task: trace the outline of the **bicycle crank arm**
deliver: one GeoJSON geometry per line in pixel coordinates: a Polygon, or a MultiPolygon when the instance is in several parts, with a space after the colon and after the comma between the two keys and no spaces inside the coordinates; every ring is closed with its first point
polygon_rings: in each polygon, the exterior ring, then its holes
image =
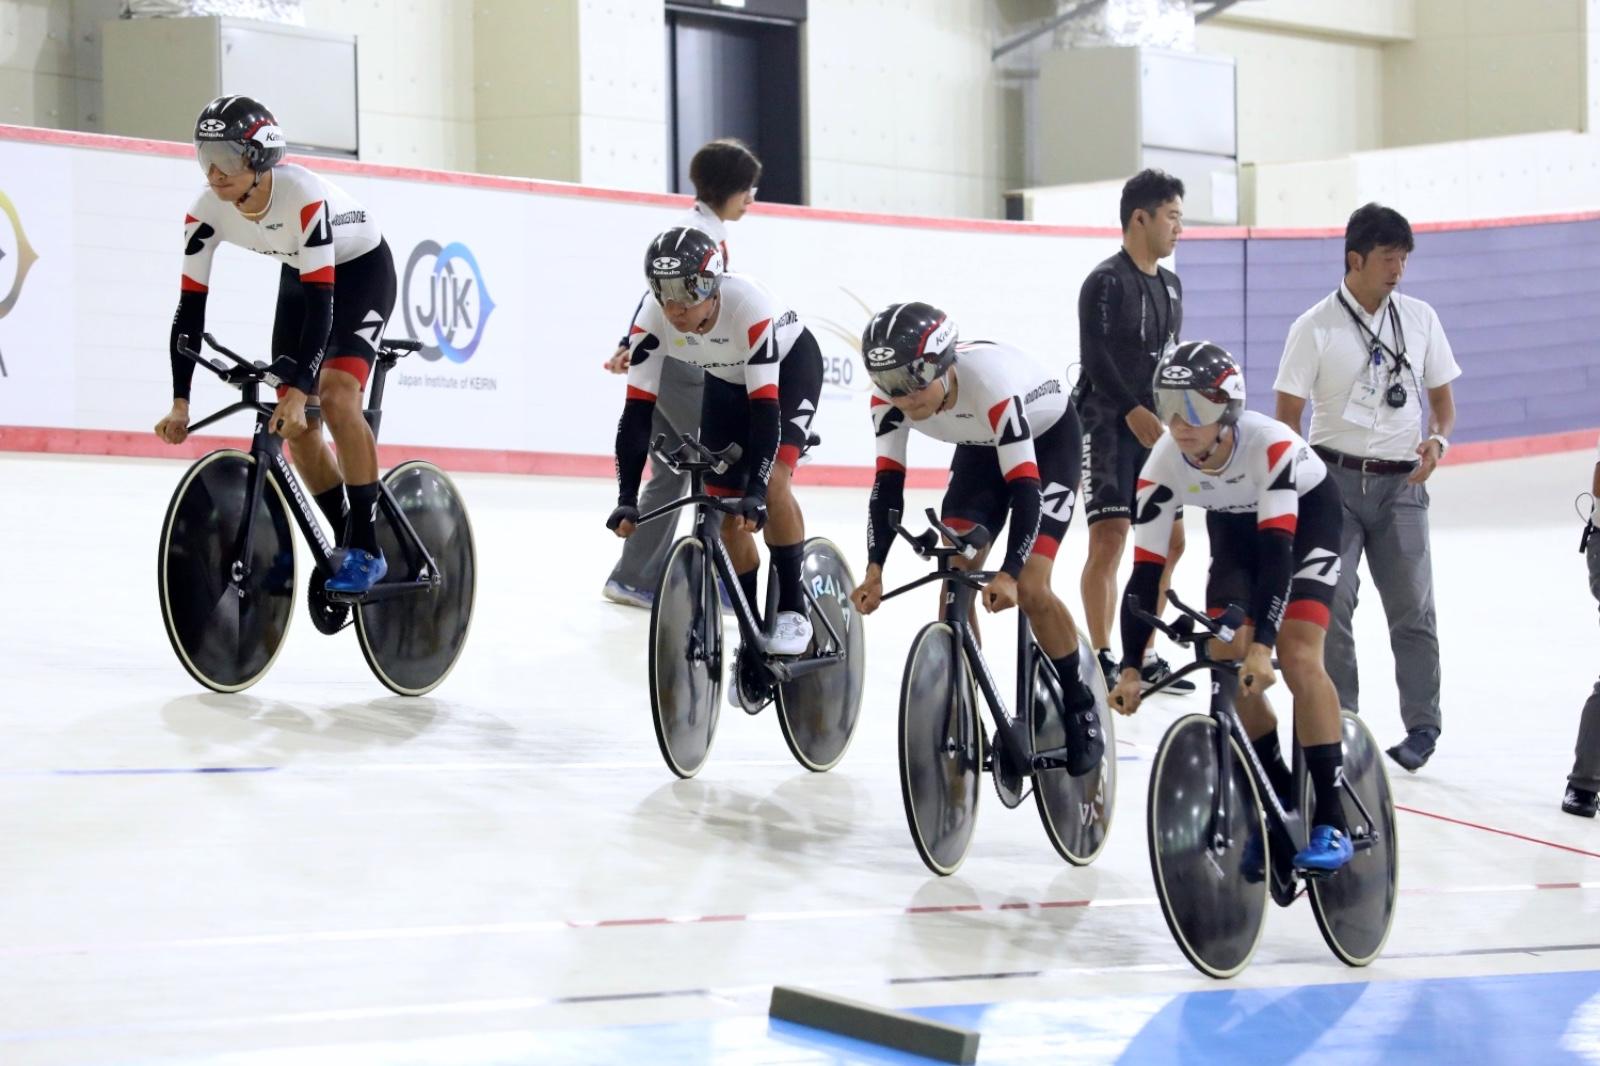
{"type": "Polygon", "coordinates": [[[845,657],[843,653],[834,653],[795,660],[774,660],[767,664],[768,670],[777,681],[786,683],[843,661],[845,657]]]}
{"type": "Polygon", "coordinates": [[[435,580],[422,579],[404,582],[382,582],[365,593],[345,593],[333,590],[325,590],[328,600],[335,603],[352,604],[371,603],[434,588],[435,580]]]}

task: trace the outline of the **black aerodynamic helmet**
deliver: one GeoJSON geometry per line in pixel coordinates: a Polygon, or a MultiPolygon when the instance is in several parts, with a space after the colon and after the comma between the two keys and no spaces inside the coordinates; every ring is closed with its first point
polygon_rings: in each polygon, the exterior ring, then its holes
{"type": "Polygon", "coordinates": [[[955,361],[958,329],[945,313],[926,302],[895,303],[877,314],[869,323],[862,336],[861,349],[867,372],[876,386],[891,397],[905,396],[920,390],[944,374],[955,361]]]}
{"type": "Polygon", "coordinates": [[[646,253],[644,264],[646,278],[657,301],[664,305],[669,302],[692,306],[712,297],[718,292],[725,269],[721,247],[712,237],[697,229],[677,226],[660,234],[651,243],[646,253]]]}
{"type": "Polygon", "coordinates": [[[1163,356],[1158,363],[1153,378],[1153,390],[1156,413],[1165,426],[1176,415],[1195,427],[1218,423],[1230,425],[1236,422],[1245,404],[1245,387],[1241,369],[1232,355],[1220,346],[1207,341],[1191,341],[1180,345],[1163,356]]]}
{"type": "Polygon", "coordinates": [[[261,103],[247,96],[231,95],[217,98],[207,105],[196,121],[194,136],[199,166],[207,174],[213,166],[230,176],[250,171],[260,174],[281,163],[286,151],[286,138],[274,115],[261,103]]]}

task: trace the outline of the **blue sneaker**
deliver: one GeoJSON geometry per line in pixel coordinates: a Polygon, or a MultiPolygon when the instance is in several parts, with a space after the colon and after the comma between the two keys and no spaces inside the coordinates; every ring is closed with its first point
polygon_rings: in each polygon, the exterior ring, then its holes
{"type": "Polygon", "coordinates": [[[325,582],[325,587],[328,591],[346,594],[362,594],[367,592],[387,574],[386,561],[381,551],[376,556],[360,548],[348,548],[337,572],[325,582]]]}
{"type": "Polygon", "coordinates": [[[1329,825],[1316,825],[1312,831],[1310,843],[1294,856],[1293,864],[1296,870],[1329,873],[1338,870],[1348,863],[1353,856],[1353,846],[1346,833],[1329,825]]]}
{"type": "Polygon", "coordinates": [[[611,602],[648,610],[652,608],[654,600],[654,591],[624,583],[615,579],[607,580],[603,590],[603,596],[611,602]]]}

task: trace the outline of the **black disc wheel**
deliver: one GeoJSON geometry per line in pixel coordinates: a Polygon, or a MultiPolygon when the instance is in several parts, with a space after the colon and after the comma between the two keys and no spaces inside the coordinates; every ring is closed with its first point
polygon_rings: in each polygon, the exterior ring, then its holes
{"type": "Polygon", "coordinates": [[[912,838],[925,865],[941,877],[956,872],[967,854],[974,828],[982,765],[982,742],[971,686],[960,682],[958,637],[944,621],[925,625],[912,643],[902,683],[899,720],[900,774],[903,801],[912,838]]]}
{"type": "Polygon", "coordinates": [[[1162,912],[1179,947],[1193,965],[1208,976],[1221,979],[1235,976],[1249,963],[1264,929],[1269,889],[1260,867],[1267,852],[1262,805],[1237,743],[1230,737],[1232,771],[1226,784],[1219,780],[1217,723],[1206,715],[1188,715],[1174,722],[1160,743],[1151,772],[1148,806],[1148,831],[1152,870],[1162,912]],[[1223,786],[1229,840],[1215,841],[1214,798],[1223,786]],[[1249,863],[1257,864],[1253,876],[1246,876],[1249,863]]]}
{"type": "Polygon", "coordinates": [[[808,770],[821,773],[837,765],[850,745],[859,719],[865,670],[864,625],[849,601],[855,585],[851,571],[837,547],[825,538],[815,537],[806,541],[801,582],[816,602],[809,607],[813,632],[811,644],[799,660],[820,655],[842,654],[841,661],[777,686],[777,712],[784,738],[795,759],[808,770]]]}
{"type": "Polygon", "coordinates": [[[457,489],[446,473],[430,463],[412,460],[393,468],[382,481],[428,553],[424,557],[402,533],[382,498],[376,536],[390,568],[383,583],[437,580],[431,587],[361,602],[355,611],[358,639],[368,664],[381,683],[398,695],[417,696],[431,691],[445,679],[463,651],[471,624],[476,582],[475,544],[468,514],[457,489]]]}
{"type": "Polygon", "coordinates": [[[295,603],[294,548],[287,505],[275,481],[267,477],[259,505],[252,516],[251,548],[246,559],[239,558],[255,460],[238,450],[221,450],[205,456],[188,469],[169,503],[159,543],[158,590],[167,635],[182,665],[199,684],[217,692],[236,692],[251,686],[268,671],[282,646],[295,603]]]}
{"type": "MultiPolygon", "coordinates": [[[[1101,853],[1109,836],[1116,793],[1117,760],[1113,715],[1109,712],[1107,692],[1097,658],[1090,654],[1079,655],[1079,671],[1082,681],[1094,693],[1105,746],[1100,766],[1078,777],[1071,777],[1064,768],[1039,769],[1035,771],[1034,794],[1041,821],[1054,848],[1069,863],[1080,866],[1089,864],[1101,853]]],[[[1034,732],[1036,752],[1064,748],[1066,739],[1061,710],[1061,692],[1054,668],[1042,655],[1034,657],[1033,694],[1035,715],[1047,711],[1034,732]]]]}
{"type": "MultiPolygon", "coordinates": [[[[1315,919],[1327,945],[1340,960],[1353,967],[1365,966],[1380,955],[1392,924],[1398,896],[1398,854],[1394,806],[1381,753],[1371,733],[1359,718],[1346,712],[1343,717],[1344,788],[1341,792],[1344,812],[1356,850],[1351,862],[1330,876],[1308,879],[1308,890],[1315,919]],[[1345,793],[1346,789],[1358,796],[1366,814],[1345,793]]],[[[1314,796],[1308,776],[1303,809],[1313,811],[1311,822],[1315,825],[1314,796]]]]}
{"type": "Polygon", "coordinates": [[[715,582],[708,573],[709,562],[702,544],[692,537],[680,538],[670,549],[652,607],[649,652],[649,675],[653,720],[659,749],[669,769],[680,778],[692,778],[704,765],[712,743],[720,710],[721,664],[721,610],[715,582]]]}

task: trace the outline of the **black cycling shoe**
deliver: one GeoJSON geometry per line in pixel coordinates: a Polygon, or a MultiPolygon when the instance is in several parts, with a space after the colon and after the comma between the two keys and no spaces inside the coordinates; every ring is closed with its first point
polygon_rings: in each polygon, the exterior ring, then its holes
{"type": "Polygon", "coordinates": [[[1562,810],[1566,813],[1585,818],[1595,818],[1597,814],[1597,792],[1569,785],[1566,791],[1562,805],[1562,810]]]}
{"type": "Polygon", "coordinates": [[[1099,767],[1106,753],[1104,734],[1097,709],[1091,696],[1089,703],[1065,711],[1065,728],[1068,752],[1066,767],[1069,776],[1079,777],[1099,767]]]}
{"type": "Polygon", "coordinates": [[[1097,659],[1104,676],[1108,693],[1114,689],[1120,677],[1120,668],[1117,662],[1113,657],[1109,649],[1102,649],[1097,652],[1097,659]]]}
{"type": "MultiPolygon", "coordinates": [[[[1153,686],[1172,674],[1172,668],[1166,660],[1158,656],[1156,658],[1145,662],[1139,671],[1146,693],[1153,686]]],[[[1188,693],[1194,692],[1196,687],[1193,681],[1183,678],[1166,685],[1161,692],[1188,693]]]]}

